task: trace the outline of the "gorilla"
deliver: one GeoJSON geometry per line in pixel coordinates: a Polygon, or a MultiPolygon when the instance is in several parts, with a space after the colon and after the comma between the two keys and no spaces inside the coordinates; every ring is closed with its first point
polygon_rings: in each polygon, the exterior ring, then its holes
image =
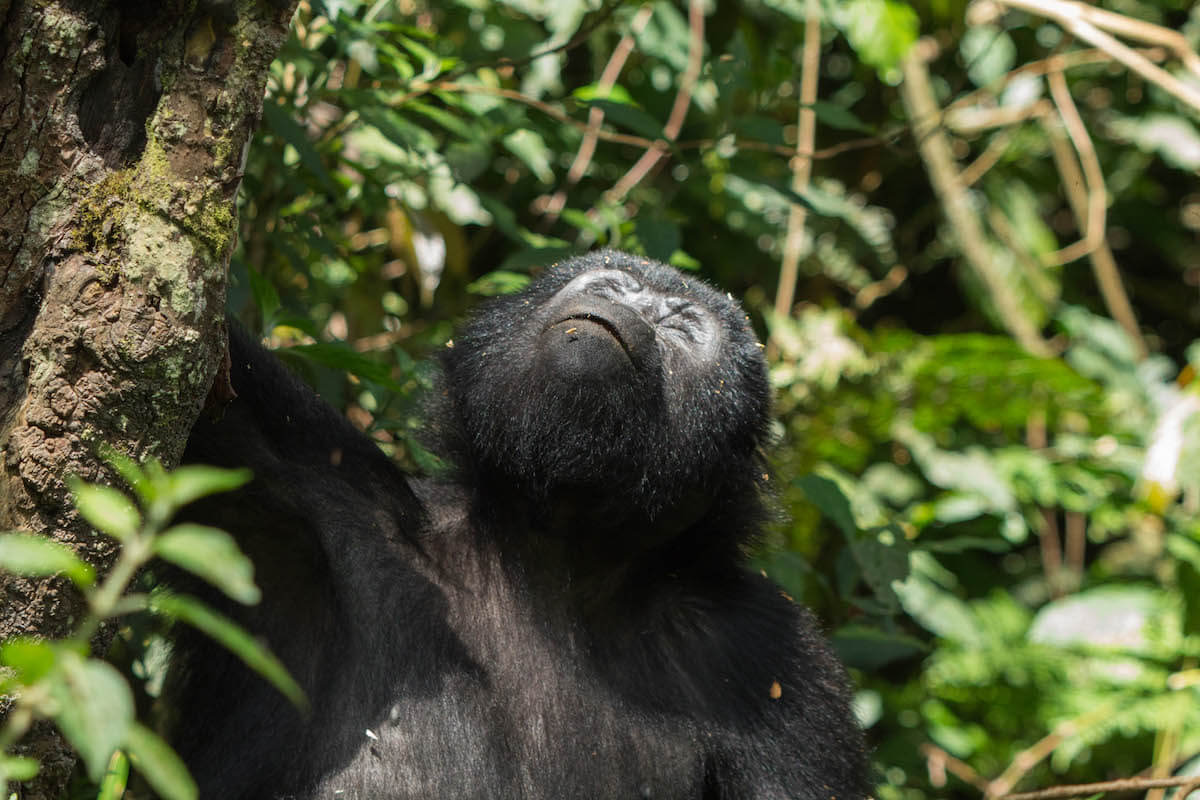
{"type": "Polygon", "coordinates": [[[745,551],[765,520],[763,452],[770,396],[762,351],[738,303],[690,276],[642,258],[607,250],[553,265],[521,292],[486,302],[445,348],[440,381],[429,403],[429,432],[451,468],[445,476],[413,477],[399,468],[245,334],[231,334],[233,399],[218,417],[204,416],[190,435],[186,461],[252,468],[255,479],[238,492],[207,499],[193,518],[229,530],[254,562],[264,600],[252,608],[237,607],[213,593],[205,598],[269,644],[309,695],[311,709],[304,714],[228,652],[200,637],[180,634],[169,684],[177,717],[171,737],[207,798],[461,798],[532,799],[656,798],[854,800],[867,795],[865,757],[845,675],[810,616],[764,576],[745,569],[745,551]]]}

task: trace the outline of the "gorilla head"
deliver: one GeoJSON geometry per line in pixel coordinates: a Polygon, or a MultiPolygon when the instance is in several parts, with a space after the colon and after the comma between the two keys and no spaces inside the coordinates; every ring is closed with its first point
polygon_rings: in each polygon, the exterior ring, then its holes
{"type": "Polygon", "coordinates": [[[743,489],[762,471],[756,467],[769,409],[767,380],[761,349],[738,304],[701,281],[644,258],[606,250],[556,264],[521,293],[496,299],[483,306],[453,342],[444,359],[452,455],[471,483],[489,495],[489,504],[502,499],[536,508],[568,505],[617,523],[636,515],[651,522],[705,498],[702,508],[721,492],[743,489]]]}

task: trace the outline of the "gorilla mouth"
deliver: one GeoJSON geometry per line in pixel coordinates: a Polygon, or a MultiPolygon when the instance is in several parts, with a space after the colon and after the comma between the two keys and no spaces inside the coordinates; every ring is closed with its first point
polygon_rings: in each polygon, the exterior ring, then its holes
{"type": "Polygon", "coordinates": [[[553,327],[572,320],[580,320],[594,323],[604,329],[621,347],[628,357],[632,357],[629,345],[625,340],[616,324],[610,320],[597,314],[589,312],[569,314],[553,323],[548,327],[553,327]]]}

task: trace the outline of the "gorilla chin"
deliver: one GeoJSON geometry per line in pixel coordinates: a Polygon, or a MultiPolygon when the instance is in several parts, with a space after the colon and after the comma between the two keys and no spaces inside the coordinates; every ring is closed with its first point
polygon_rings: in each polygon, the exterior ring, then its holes
{"type": "Polygon", "coordinates": [[[218,415],[205,415],[191,431],[185,461],[251,467],[255,481],[233,494],[206,499],[189,512],[195,521],[228,529],[254,561],[263,602],[242,608],[207,587],[176,581],[269,643],[309,695],[312,714],[303,715],[235,657],[200,635],[179,630],[165,693],[178,721],[166,731],[208,799],[494,798],[500,800],[587,798],[862,800],[867,788],[863,738],[850,709],[850,684],[811,616],[745,562],[766,516],[761,485],[770,396],[761,348],[738,303],[691,276],[643,258],[605,250],[550,266],[522,292],[482,303],[445,351],[426,420],[432,443],[452,469],[436,477],[407,475],[243,332],[231,330],[231,378],[237,397],[218,415]]]}

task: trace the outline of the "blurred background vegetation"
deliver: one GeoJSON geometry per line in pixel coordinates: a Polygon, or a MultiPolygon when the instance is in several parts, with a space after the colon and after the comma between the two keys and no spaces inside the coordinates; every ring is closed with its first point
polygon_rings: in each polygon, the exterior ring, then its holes
{"type": "Polygon", "coordinates": [[[744,300],[769,348],[778,419],[774,464],[780,519],[756,555],[757,565],[817,611],[860,685],[859,706],[873,746],[880,800],[981,797],[1063,783],[1200,773],[1200,469],[1197,323],[1200,316],[1200,101],[1200,12],[1187,0],[1107,0],[1095,7],[1058,0],[922,0],[592,0],[305,0],[273,72],[262,127],[247,160],[230,306],[396,458],[425,469],[433,459],[414,442],[431,357],[478,296],[514,290],[542,265],[593,246],[621,247],[692,270],[744,300]]]}

